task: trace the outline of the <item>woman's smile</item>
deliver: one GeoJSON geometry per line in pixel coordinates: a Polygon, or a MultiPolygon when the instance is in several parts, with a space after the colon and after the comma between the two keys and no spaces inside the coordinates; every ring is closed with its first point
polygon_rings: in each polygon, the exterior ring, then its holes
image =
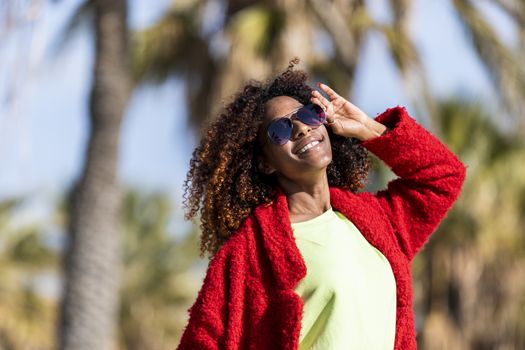
{"type": "Polygon", "coordinates": [[[322,145],[320,144],[324,141],[324,137],[309,137],[309,138],[299,144],[298,148],[294,153],[300,156],[312,153],[312,152],[319,151],[322,145]]]}

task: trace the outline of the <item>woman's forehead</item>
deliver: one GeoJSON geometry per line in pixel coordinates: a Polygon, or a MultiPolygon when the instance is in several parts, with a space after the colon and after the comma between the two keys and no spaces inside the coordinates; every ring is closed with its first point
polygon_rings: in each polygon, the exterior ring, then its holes
{"type": "Polygon", "coordinates": [[[271,99],[266,103],[265,114],[265,120],[272,120],[287,115],[301,107],[302,105],[300,102],[293,98],[288,96],[278,96],[271,99]]]}

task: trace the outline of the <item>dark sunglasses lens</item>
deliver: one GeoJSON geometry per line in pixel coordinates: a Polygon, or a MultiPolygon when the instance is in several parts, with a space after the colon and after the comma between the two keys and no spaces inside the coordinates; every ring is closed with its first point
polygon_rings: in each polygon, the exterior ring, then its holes
{"type": "Polygon", "coordinates": [[[297,112],[297,118],[302,122],[309,125],[314,126],[319,126],[323,124],[326,119],[325,113],[322,108],[314,104],[311,104],[301,108],[297,112]]]}
{"type": "Polygon", "coordinates": [[[284,145],[288,141],[290,140],[292,132],[292,124],[290,119],[286,118],[282,118],[272,122],[269,126],[267,131],[269,139],[273,142],[280,145],[284,145]]]}

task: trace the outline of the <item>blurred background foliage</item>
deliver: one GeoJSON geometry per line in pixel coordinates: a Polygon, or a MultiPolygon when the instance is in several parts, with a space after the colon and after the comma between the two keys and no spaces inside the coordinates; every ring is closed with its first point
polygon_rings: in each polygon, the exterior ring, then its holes
{"type": "MultiPolygon", "coordinates": [[[[486,0],[506,13],[518,30],[518,45],[505,44],[473,0],[452,0],[453,15],[460,21],[470,45],[488,72],[503,107],[495,116],[485,104],[464,99],[438,99],[430,89],[421,58],[408,29],[412,0],[388,0],[391,22],[378,22],[369,14],[369,2],[362,0],[267,0],[176,0],[152,26],[134,32],[127,23],[127,1],[85,0],[76,11],[63,34],[66,41],[82,22],[93,28],[96,49],[90,104],[90,132],[85,162],[79,180],[64,195],[47,221],[28,224],[18,216],[26,198],[3,199],[0,206],[0,349],[174,349],[186,322],[187,310],[195,298],[207,263],[198,257],[199,228],[171,222],[178,206],[165,196],[140,189],[121,189],[115,175],[122,115],[131,91],[142,84],[159,84],[173,76],[184,83],[189,128],[196,135],[208,123],[226,99],[248,79],[263,79],[285,67],[293,56],[301,57],[301,66],[311,74],[312,81],[324,81],[350,97],[358,66],[368,64],[362,61],[364,42],[369,32],[382,34],[389,56],[398,71],[405,92],[423,123],[452,149],[469,168],[462,195],[413,266],[418,342],[421,349],[525,349],[525,3],[520,0],[486,0]],[[68,291],[58,297],[42,288],[45,280],[60,280],[68,291]]],[[[375,159],[368,190],[382,188],[393,175],[375,159]]],[[[32,9],[37,1],[10,1],[4,4],[2,21],[9,22],[10,5],[32,9]]]]}

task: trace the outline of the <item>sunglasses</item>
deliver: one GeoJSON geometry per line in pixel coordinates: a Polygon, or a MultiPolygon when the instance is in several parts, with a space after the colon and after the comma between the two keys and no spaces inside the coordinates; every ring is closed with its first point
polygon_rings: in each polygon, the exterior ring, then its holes
{"type": "Polygon", "coordinates": [[[286,144],[292,138],[293,125],[292,120],[297,119],[305,124],[316,128],[322,125],[326,120],[326,115],[323,109],[319,106],[315,104],[308,104],[291,113],[290,114],[272,121],[267,128],[267,135],[271,142],[280,145],[286,144]]]}

